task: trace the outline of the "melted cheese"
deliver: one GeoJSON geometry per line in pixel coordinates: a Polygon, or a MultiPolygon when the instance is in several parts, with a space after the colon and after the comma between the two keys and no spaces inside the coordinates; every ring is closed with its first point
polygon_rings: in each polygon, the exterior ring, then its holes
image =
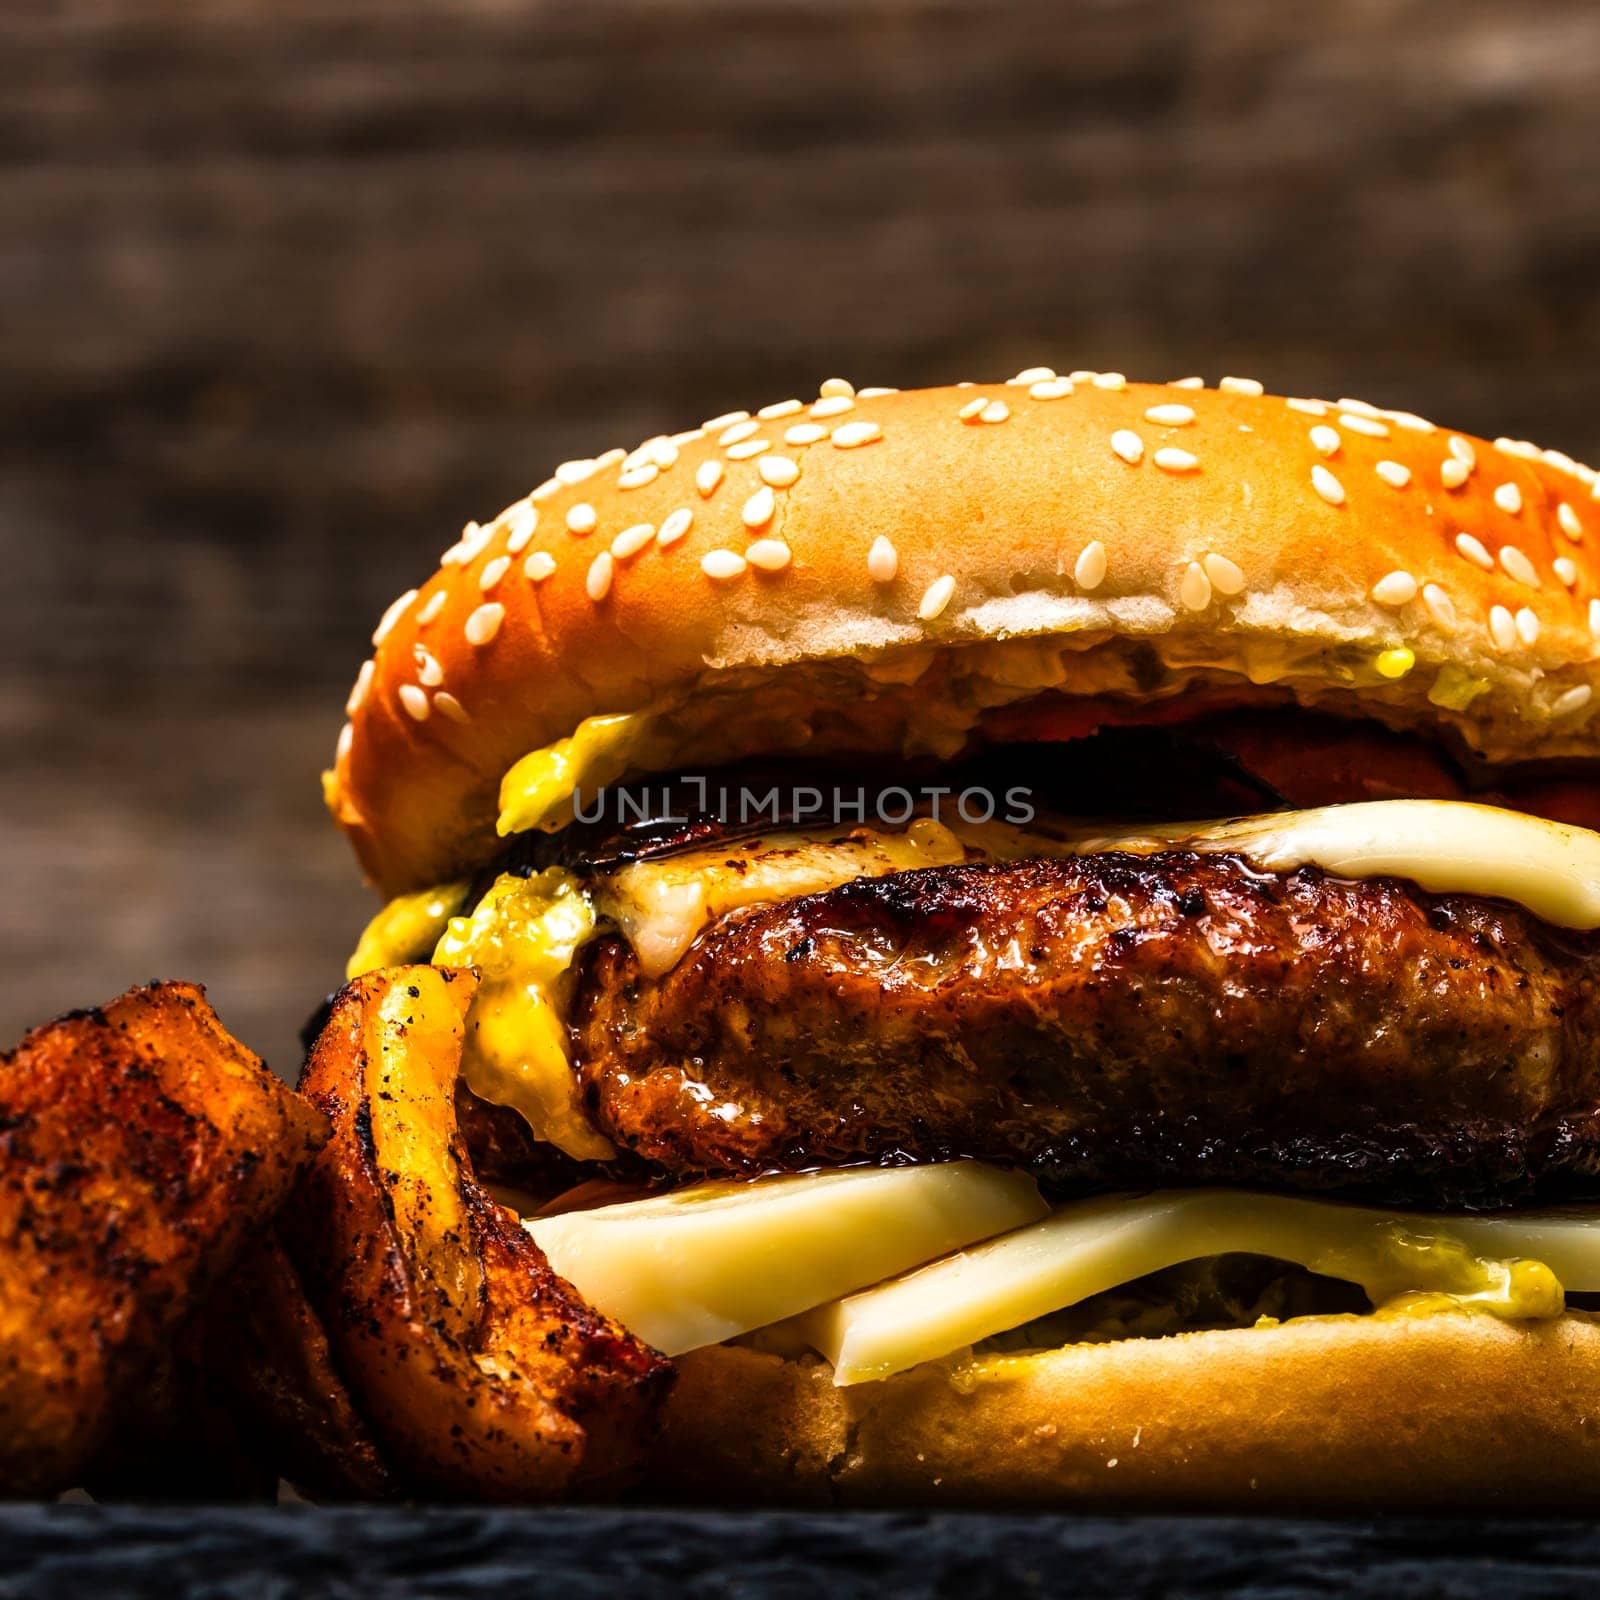
{"type": "Polygon", "coordinates": [[[972,1161],[933,1166],[842,1170],[748,1182],[710,1182],[636,1202],[530,1220],[525,1225],[555,1267],[593,1305],[669,1356],[736,1337],[971,1243],[1037,1221],[1048,1210],[1031,1178],[972,1161]]]}
{"type": "Polygon", "coordinates": [[[462,1062],[463,1077],[474,1094],[521,1111],[537,1136],[578,1159],[608,1159],[616,1153],[610,1141],[593,1129],[580,1104],[578,1083],[567,1052],[564,1013],[564,982],[577,950],[596,932],[594,903],[581,883],[559,868],[525,878],[502,875],[470,915],[452,918],[432,954],[435,965],[476,967],[482,980],[468,1015],[462,1062]]]}
{"type": "Polygon", "coordinates": [[[503,836],[518,832],[556,829],[571,820],[573,799],[581,789],[593,790],[617,782],[629,769],[641,765],[650,730],[649,718],[634,714],[617,714],[586,718],[570,737],[529,753],[508,770],[501,782],[498,832],[503,836]]]}
{"type": "Polygon", "coordinates": [[[1548,923],[1576,929],[1600,929],[1600,833],[1482,804],[1428,800],[1396,800],[1349,804],[1207,824],[1179,824],[1139,830],[1073,835],[1076,851],[1119,849],[1145,852],[1178,846],[1203,851],[1237,851],[1268,871],[1283,871],[1310,864],[1346,878],[1393,876],[1411,880],[1430,892],[1502,898],[1518,903],[1548,923]]]}
{"type": "Polygon", "coordinates": [[[451,918],[460,910],[470,886],[464,881],[397,897],[389,902],[368,922],[346,967],[347,981],[384,967],[428,961],[451,918]]]}
{"type": "Polygon", "coordinates": [[[940,1260],[897,1279],[818,1307],[794,1322],[793,1329],[832,1363],[838,1385],[877,1379],[953,1353],[1161,1269],[1210,1256],[1241,1252],[1273,1257],[1358,1284],[1381,1311],[1412,1313],[1464,1306],[1507,1318],[1549,1318],[1562,1313],[1563,1290],[1600,1291],[1600,1229],[1592,1215],[1420,1216],[1288,1197],[1215,1190],[1098,1198],[1062,1207],[1045,1220],[940,1260]]]}

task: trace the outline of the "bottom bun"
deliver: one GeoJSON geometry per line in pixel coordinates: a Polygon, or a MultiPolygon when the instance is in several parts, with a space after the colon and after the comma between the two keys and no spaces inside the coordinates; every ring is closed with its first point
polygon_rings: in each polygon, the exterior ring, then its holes
{"type": "Polygon", "coordinates": [[[645,1492],[657,1499],[802,1504],[1162,1507],[1196,1509],[1594,1508],[1600,1505],[1600,1320],[1578,1312],[1544,1323],[1508,1323],[1483,1314],[1443,1311],[1416,1315],[1310,1317],[1279,1325],[1122,1341],[924,1366],[881,1382],[835,1389],[829,1365],[725,1345],[685,1355],[648,1465],[645,1492]]]}

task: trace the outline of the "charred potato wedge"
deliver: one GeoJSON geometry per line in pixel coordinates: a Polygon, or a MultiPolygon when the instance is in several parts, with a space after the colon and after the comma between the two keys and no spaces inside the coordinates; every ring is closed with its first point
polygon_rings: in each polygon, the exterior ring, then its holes
{"type": "Polygon", "coordinates": [[[477,981],[470,972],[418,966],[371,973],[343,990],[307,1064],[300,1088],[332,1120],[333,1138],[309,1170],[286,1216],[284,1236],[327,1334],[334,1362],[391,1459],[409,1481],[446,1495],[512,1501],[615,1492],[630,1477],[671,1372],[667,1362],[589,1306],[556,1274],[517,1220],[478,1183],[457,1122],[456,1095],[464,1017],[477,981]]]}
{"type": "Polygon", "coordinates": [[[260,1235],[325,1135],[325,1121],[224,1030],[198,986],[171,982],[133,990],[104,1008],[71,1015],[35,1030],[0,1061],[0,1492],[44,1494],[73,1484],[118,1423],[132,1391],[168,1352],[176,1332],[252,1237],[260,1235]]]}

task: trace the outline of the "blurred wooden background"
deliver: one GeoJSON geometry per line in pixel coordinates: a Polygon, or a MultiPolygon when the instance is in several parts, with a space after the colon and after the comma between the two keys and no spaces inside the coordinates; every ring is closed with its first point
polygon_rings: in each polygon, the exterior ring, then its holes
{"type": "Polygon", "coordinates": [[[0,820],[4,830],[0,1034],[155,974],[200,977],[237,1031],[292,1074],[295,1024],[334,976],[367,907],[351,863],[321,817],[316,780],[373,619],[422,573],[462,521],[522,493],[557,459],[798,392],[837,370],[867,384],[1000,376],[1035,360],[1157,377],[1242,371],[1292,391],[1356,394],[1600,457],[1600,7],[1583,0],[1347,0],[1335,8],[1258,0],[549,0],[210,0],[13,0],[0,11],[0,820]]]}

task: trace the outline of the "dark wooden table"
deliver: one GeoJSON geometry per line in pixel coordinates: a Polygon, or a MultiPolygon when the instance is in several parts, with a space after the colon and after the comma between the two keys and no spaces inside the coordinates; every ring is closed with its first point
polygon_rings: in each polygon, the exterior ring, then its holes
{"type": "Polygon", "coordinates": [[[1027,362],[1116,367],[1147,377],[1244,372],[1293,390],[1365,397],[1600,455],[1600,9],[1584,0],[1354,0],[1334,8],[1254,0],[747,0],[587,0],[582,4],[396,0],[13,0],[0,20],[0,871],[0,1034],[156,974],[205,979],[226,1019],[290,1073],[295,1024],[335,973],[367,906],[352,866],[321,817],[316,782],[368,630],[385,602],[424,572],[464,518],[496,509],[563,457],[804,390],[831,372],[893,384],[1009,373],[1027,362]]]}

